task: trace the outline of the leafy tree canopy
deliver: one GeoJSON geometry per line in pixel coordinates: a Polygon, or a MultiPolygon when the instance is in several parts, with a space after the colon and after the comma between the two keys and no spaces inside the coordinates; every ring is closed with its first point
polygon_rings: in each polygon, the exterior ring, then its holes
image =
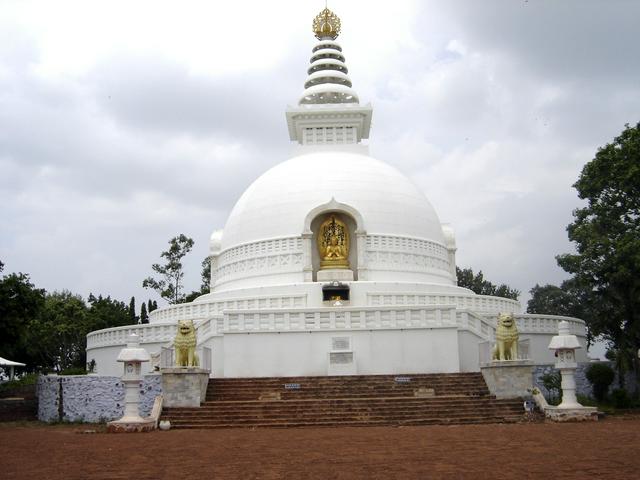
{"type": "Polygon", "coordinates": [[[574,185],[580,198],[587,201],[587,205],[574,211],[574,221],[567,228],[569,239],[575,242],[577,253],[560,255],[556,258],[561,268],[574,275],[574,280],[590,291],[591,303],[598,306],[601,313],[586,320],[593,335],[601,335],[623,351],[636,350],[640,347],[640,123],[633,127],[627,125],[624,131],[610,143],[599,149],[594,159],[585,165],[578,180],[574,185]]]}
{"type": "Polygon", "coordinates": [[[208,256],[203,259],[201,264],[202,268],[201,273],[201,286],[199,291],[194,291],[185,297],[185,302],[190,302],[194,300],[200,296],[206,294],[210,292],[211,265],[211,260],[209,256],[208,256]]]}
{"type": "Polygon", "coordinates": [[[143,324],[147,324],[149,323],[149,319],[147,309],[146,303],[142,302],[144,303],[141,304],[140,317],[139,323],[143,324]]]}
{"type": "Polygon", "coordinates": [[[485,279],[481,270],[476,275],[471,268],[462,269],[456,267],[457,280],[458,286],[470,289],[477,294],[496,296],[517,300],[520,294],[520,291],[511,288],[505,284],[496,285],[485,279]]]}
{"type": "MultiPolygon", "coordinates": [[[[126,304],[108,297],[89,295],[87,303],[79,296],[67,291],[48,293],[43,289],[38,289],[31,283],[28,275],[20,273],[14,273],[0,277],[0,356],[25,363],[29,371],[60,371],[72,368],[84,368],[86,360],[86,335],[91,331],[106,328],[131,324],[132,320],[130,309],[126,304]]],[[[4,265],[0,261],[0,272],[4,265]]]]}
{"type": "Polygon", "coordinates": [[[595,336],[589,327],[590,323],[601,315],[606,314],[607,305],[598,301],[594,297],[589,287],[579,283],[576,279],[570,279],[565,281],[559,286],[549,284],[542,286],[536,284],[530,291],[531,297],[527,305],[527,313],[538,314],[558,315],[578,318],[584,320],[587,326],[587,339],[589,346],[593,341],[595,336]]]}
{"type": "Polygon", "coordinates": [[[128,325],[136,322],[132,320],[130,310],[123,302],[116,300],[112,300],[110,296],[104,297],[101,295],[95,296],[91,293],[88,298],[89,309],[88,314],[89,318],[88,320],[90,331],[119,326],[128,325]]]}
{"type": "MultiPolygon", "coordinates": [[[[38,315],[45,302],[45,290],[36,288],[31,282],[28,275],[21,273],[13,273],[0,278],[0,356],[25,363],[30,360],[25,350],[29,322],[38,315]]],[[[4,266],[0,261],[0,272],[4,266]]]]}
{"type": "Polygon", "coordinates": [[[536,284],[530,291],[531,297],[527,305],[527,313],[557,315],[574,317],[583,319],[590,316],[588,301],[589,291],[582,288],[574,279],[565,281],[559,286],[549,284],[542,286],[536,284]]]}
{"type": "Polygon", "coordinates": [[[166,263],[162,265],[158,264],[152,264],[152,270],[161,276],[159,280],[149,277],[143,281],[142,286],[145,288],[150,288],[154,290],[163,298],[171,304],[181,303],[185,300],[185,296],[182,292],[183,285],[182,282],[184,275],[182,261],[185,255],[189,253],[194,245],[194,241],[182,233],[169,241],[169,250],[161,252],[161,257],[165,259],[166,263]]]}
{"type": "Polygon", "coordinates": [[[85,362],[86,335],[90,329],[89,322],[88,307],[80,296],[67,291],[50,293],[46,294],[45,303],[38,316],[29,322],[27,348],[36,364],[46,371],[54,370],[58,372],[74,366],[84,366],[85,362]]]}

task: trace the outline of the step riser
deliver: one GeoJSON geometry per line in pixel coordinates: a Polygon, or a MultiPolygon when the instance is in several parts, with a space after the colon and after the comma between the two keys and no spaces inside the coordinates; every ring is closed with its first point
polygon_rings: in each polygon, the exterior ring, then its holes
{"type": "Polygon", "coordinates": [[[522,403],[518,401],[500,401],[491,396],[480,373],[461,374],[433,374],[365,376],[211,379],[207,391],[206,400],[200,408],[164,408],[162,418],[171,421],[173,428],[193,428],[268,427],[275,428],[386,425],[421,425],[512,422],[522,419],[522,403]],[[433,395],[416,396],[417,391],[430,389],[433,395]],[[286,389],[285,384],[299,384],[299,389],[286,389]],[[409,383],[397,382],[398,377],[409,378],[409,383]]]}
{"type": "Polygon", "coordinates": [[[493,417],[495,418],[477,419],[452,419],[445,421],[428,419],[404,422],[347,422],[325,423],[296,423],[264,424],[248,424],[244,425],[228,424],[220,423],[222,424],[184,425],[178,425],[173,428],[180,429],[203,429],[226,428],[304,428],[341,427],[392,426],[400,426],[444,425],[479,424],[510,423],[517,423],[521,418],[515,418],[493,417]]]}

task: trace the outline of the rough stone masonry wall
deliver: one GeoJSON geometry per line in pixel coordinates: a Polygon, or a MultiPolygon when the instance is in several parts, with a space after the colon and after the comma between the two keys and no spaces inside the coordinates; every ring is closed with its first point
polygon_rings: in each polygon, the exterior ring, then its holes
{"type": "MultiPolygon", "coordinates": [[[[119,377],[87,375],[83,376],[65,376],[50,375],[39,377],[37,390],[39,399],[38,406],[38,419],[47,422],[65,421],[94,423],[114,420],[122,417],[124,410],[124,385],[119,377]]],[[[157,374],[143,376],[141,387],[141,398],[140,413],[142,417],[149,416],[156,396],[162,394],[162,386],[161,375],[157,374]]]]}
{"type": "MultiPolygon", "coordinates": [[[[579,363],[575,373],[576,389],[576,393],[590,397],[593,397],[592,384],[586,379],[586,371],[593,362],[579,363]]],[[[553,373],[558,372],[552,363],[543,365],[535,365],[533,372],[533,383],[538,386],[547,399],[549,392],[543,387],[542,376],[553,373]]],[[[639,388],[632,373],[625,376],[625,387],[629,393],[639,388]]],[[[617,371],[616,375],[612,384],[611,383],[610,391],[615,388],[619,388],[619,381],[617,371]]],[[[603,362],[609,364],[615,371],[615,367],[612,362],[603,362]]]]}

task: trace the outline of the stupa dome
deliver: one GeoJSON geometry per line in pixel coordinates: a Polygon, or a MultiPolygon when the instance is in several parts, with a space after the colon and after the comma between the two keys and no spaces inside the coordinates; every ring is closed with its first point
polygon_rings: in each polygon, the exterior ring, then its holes
{"type": "MultiPolygon", "coordinates": [[[[521,339],[528,343],[529,357],[546,365],[555,359],[548,349],[550,336],[556,334],[558,320],[566,320],[583,346],[586,337],[583,321],[566,317],[521,314],[517,300],[476,294],[456,284],[456,238],[452,227],[442,223],[422,191],[394,167],[370,157],[366,143],[371,131],[372,105],[361,104],[348,72],[342,48],[336,41],[342,25],[339,18],[326,8],[314,19],[313,30],[318,41],[312,50],[303,92],[296,105],[287,107],[286,116],[289,136],[298,154],[265,172],[247,188],[233,208],[223,230],[214,231],[209,240],[210,291],[189,303],[170,305],[150,312],[150,324],[130,326],[140,335],[144,345],[160,359],[167,343],[172,342],[178,320],[197,321],[201,359],[208,359],[214,377],[292,377],[330,375],[396,375],[479,371],[481,363],[491,358],[490,345],[496,337],[496,314],[513,312],[521,339]]],[[[87,337],[87,358],[96,361],[101,374],[119,375],[115,354],[123,344],[129,327],[118,327],[89,333],[87,337]]]]}
{"type": "Polygon", "coordinates": [[[248,188],[235,205],[225,226],[221,245],[223,251],[238,245],[274,238],[300,236],[305,229],[305,220],[311,211],[332,201],[349,206],[360,214],[363,224],[358,226],[369,234],[381,234],[426,239],[442,245],[446,244],[441,224],[435,211],[423,193],[406,177],[393,167],[366,155],[341,151],[327,150],[297,156],[272,168],[261,176],[248,188]]]}

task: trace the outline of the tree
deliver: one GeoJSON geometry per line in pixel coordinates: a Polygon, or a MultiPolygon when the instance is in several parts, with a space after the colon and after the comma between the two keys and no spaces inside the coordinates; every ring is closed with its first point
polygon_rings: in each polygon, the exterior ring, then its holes
{"type": "Polygon", "coordinates": [[[40,315],[30,321],[27,348],[36,361],[40,369],[47,371],[54,370],[58,372],[73,367],[84,367],[86,356],[86,334],[89,330],[88,315],[88,309],[82,298],[67,291],[47,294],[40,315]]]}
{"type": "Polygon", "coordinates": [[[517,300],[520,294],[520,291],[510,288],[506,284],[496,285],[485,279],[481,270],[475,275],[471,268],[463,269],[456,267],[457,280],[458,286],[470,289],[477,294],[484,295],[489,295],[502,297],[517,300]]]}
{"type": "Polygon", "coordinates": [[[53,371],[60,372],[70,368],[86,368],[86,335],[91,331],[130,324],[129,307],[123,302],[90,294],[86,303],[82,297],[67,291],[46,294],[45,302],[38,315],[29,322],[26,350],[32,359],[35,369],[43,371],[53,371]]]}
{"type": "Polygon", "coordinates": [[[150,299],[149,298],[147,307],[148,313],[150,313],[158,308],[157,303],[156,301],[153,301],[150,299]]]}
{"type": "Polygon", "coordinates": [[[129,305],[129,309],[128,309],[130,320],[129,324],[137,324],[138,322],[138,317],[136,314],[135,299],[136,298],[132,296],[129,305]]]}
{"type": "Polygon", "coordinates": [[[161,253],[161,257],[167,260],[164,265],[152,264],[152,270],[163,277],[159,280],[149,277],[143,281],[142,286],[145,288],[150,288],[157,291],[159,295],[171,304],[176,304],[184,301],[185,296],[182,292],[182,280],[184,276],[182,260],[185,255],[190,252],[194,244],[193,240],[183,234],[169,240],[170,246],[168,250],[161,253]]]}
{"type": "MultiPolygon", "coordinates": [[[[610,341],[618,351],[637,351],[640,346],[640,122],[634,127],[625,126],[625,130],[611,143],[599,148],[594,159],[585,165],[578,180],[574,185],[580,198],[587,201],[587,205],[574,211],[574,220],[567,228],[569,239],[576,244],[577,253],[560,255],[556,258],[560,266],[574,276],[574,280],[587,288],[592,304],[598,306],[599,314],[587,319],[590,332],[610,341]]],[[[637,355],[633,357],[634,369],[639,372],[637,355]]]]}
{"type": "Polygon", "coordinates": [[[587,328],[587,344],[591,345],[595,337],[589,327],[591,320],[605,314],[606,305],[597,302],[589,288],[573,278],[565,281],[559,286],[549,284],[542,286],[536,284],[530,291],[531,297],[527,305],[527,313],[557,315],[579,318],[585,321],[587,328]]]}
{"type": "Polygon", "coordinates": [[[91,331],[119,326],[123,326],[131,324],[131,316],[130,307],[127,307],[125,303],[117,300],[113,300],[110,296],[104,297],[101,295],[95,296],[91,293],[88,298],[89,309],[88,314],[88,329],[87,334],[91,331]]]}
{"type": "Polygon", "coordinates": [[[143,324],[147,324],[149,323],[149,319],[147,311],[147,307],[145,303],[143,302],[141,306],[140,317],[139,323],[143,324]]]}
{"type": "Polygon", "coordinates": [[[609,387],[613,382],[615,377],[615,372],[610,366],[604,363],[593,363],[586,369],[586,377],[592,385],[592,389],[594,396],[598,401],[602,402],[605,398],[608,391],[609,387]]]}
{"type": "MultiPolygon", "coordinates": [[[[86,336],[90,331],[119,326],[131,324],[130,309],[122,302],[90,294],[87,303],[79,296],[67,291],[50,293],[46,293],[44,289],[38,289],[30,282],[28,274],[14,273],[0,278],[0,355],[26,363],[29,371],[62,371],[69,368],[84,368],[86,360],[86,336]]],[[[0,273],[4,265],[0,261],[0,273]]]]}
{"type": "Polygon", "coordinates": [[[559,286],[549,284],[542,286],[536,284],[530,291],[531,297],[527,305],[527,313],[557,315],[574,317],[582,319],[588,315],[584,297],[589,293],[580,288],[574,280],[566,280],[559,286]]]}
{"type": "MultiPolygon", "coordinates": [[[[28,329],[30,321],[38,316],[45,303],[45,290],[36,288],[31,282],[28,275],[21,273],[13,273],[0,278],[0,356],[6,357],[12,360],[20,361],[27,364],[28,370],[33,367],[31,358],[26,351],[28,329]]],[[[0,273],[5,265],[0,261],[0,273]]]]}
{"type": "Polygon", "coordinates": [[[201,285],[199,291],[194,291],[185,297],[185,302],[190,302],[194,300],[198,297],[206,294],[210,292],[211,265],[211,259],[208,255],[201,263],[202,268],[201,275],[201,285]]]}

